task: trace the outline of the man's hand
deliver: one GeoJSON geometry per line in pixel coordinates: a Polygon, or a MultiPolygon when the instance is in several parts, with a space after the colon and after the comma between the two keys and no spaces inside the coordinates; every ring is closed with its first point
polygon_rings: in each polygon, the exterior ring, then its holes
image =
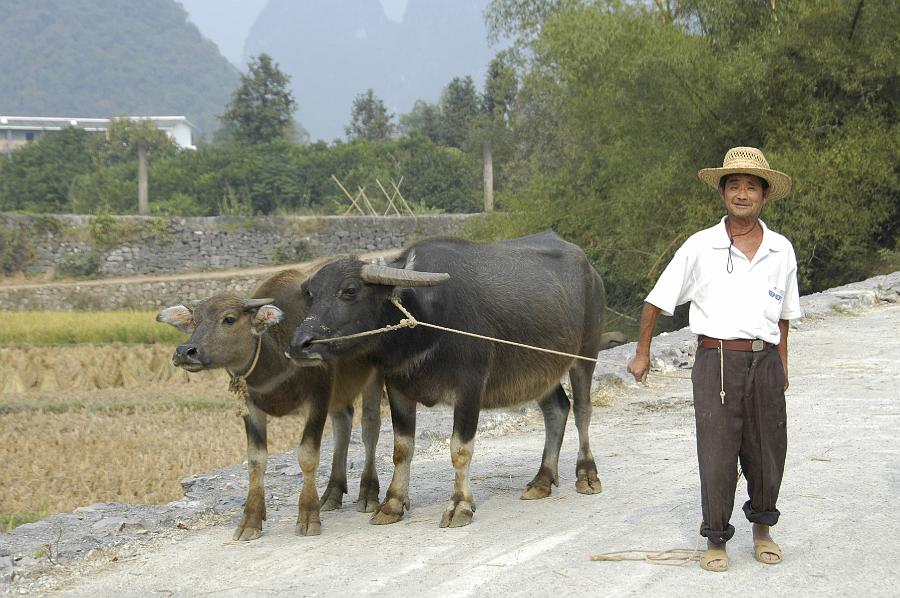
{"type": "Polygon", "coordinates": [[[789,388],[788,373],[788,355],[787,344],[789,329],[789,320],[779,319],[780,343],[776,346],[782,363],[784,375],[784,389],[785,391],[789,388]]]}
{"type": "Polygon", "coordinates": [[[637,344],[635,357],[630,361],[627,367],[627,371],[633,375],[636,381],[644,383],[646,380],[650,365],[650,347],[652,340],[652,336],[657,318],[661,309],[645,301],[639,325],[639,335],[637,344]]]}
{"type": "Polygon", "coordinates": [[[645,355],[636,354],[632,360],[629,363],[627,367],[627,371],[632,374],[637,382],[644,383],[646,379],[649,369],[649,357],[645,355]]]}
{"type": "Polygon", "coordinates": [[[788,368],[786,360],[782,360],[782,362],[784,373],[784,391],[788,390],[789,385],[788,372],[788,368]]]}

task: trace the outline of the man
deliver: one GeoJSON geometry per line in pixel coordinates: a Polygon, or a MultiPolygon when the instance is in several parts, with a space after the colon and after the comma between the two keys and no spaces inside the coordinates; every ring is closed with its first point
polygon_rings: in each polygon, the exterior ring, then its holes
{"type": "Polygon", "coordinates": [[[788,239],[768,229],[758,216],[765,203],[785,197],[791,189],[791,179],[786,174],[771,170],[761,150],[739,146],[726,152],[722,168],[702,169],[697,176],[719,192],[727,214],[717,225],[692,235],[678,250],[645,301],[636,353],[627,368],[642,383],[648,374],[651,339],[659,312],[671,316],[675,306],[690,301],[690,328],[699,338],[692,375],[703,520],[701,532],[709,544],[699,563],[705,570],[724,571],[729,567],[725,544],[735,533],[730,521],[737,481],[737,461],[741,466],[750,498],[742,507],[752,526],[756,560],[775,565],[782,560],[782,549],[772,540],[769,529],[779,518],[776,503],[783,473],[787,441],[784,391],[788,388],[787,343],[789,320],[800,317],[796,257],[788,239]]]}

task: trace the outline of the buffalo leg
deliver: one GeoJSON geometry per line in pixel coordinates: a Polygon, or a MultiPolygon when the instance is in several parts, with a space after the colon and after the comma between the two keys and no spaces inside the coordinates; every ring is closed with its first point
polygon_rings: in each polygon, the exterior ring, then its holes
{"type": "Polygon", "coordinates": [[[374,379],[363,391],[361,432],[365,450],[365,464],[360,481],[359,496],[357,502],[357,511],[372,513],[378,508],[378,502],[380,487],[377,473],[375,467],[375,452],[380,432],[381,422],[381,400],[383,392],[383,378],[377,374],[374,379]]]}
{"type": "Polygon", "coordinates": [[[298,461],[303,475],[303,479],[300,497],[298,518],[295,528],[295,534],[304,536],[317,535],[321,534],[320,505],[316,485],[316,476],[319,463],[321,438],[324,428],[327,412],[325,406],[314,403],[309,406],[302,437],[298,452],[298,461]]]}
{"type": "Polygon", "coordinates": [[[266,519],[264,480],[267,463],[267,416],[250,401],[247,401],[248,415],[244,416],[244,421],[247,443],[249,485],[242,518],[233,535],[233,540],[244,541],[254,540],[260,537],[262,528],[262,521],[266,519]]]}
{"type": "Polygon", "coordinates": [[[573,409],[579,437],[579,448],[576,467],[576,491],[583,494],[593,494],[601,492],[602,486],[597,473],[597,468],[590,448],[589,437],[589,429],[592,411],[592,406],[590,396],[590,388],[593,369],[593,363],[587,362],[579,362],[574,365],[569,372],[573,394],[573,409]]]}
{"type": "Polygon", "coordinates": [[[352,404],[343,409],[337,409],[330,412],[333,435],[333,454],[331,471],[328,484],[321,498],[321,510],[329,511],[341,508],[343,495],[347,493],[347,475],[346,464],[354,410],[352,404]]]}
{"type": "Polygon", "coordinates": [[[558,385],[555,390],[542,399],[539,403],[543,416],[545,427],[545,443],[541,466],[534,478],[526,487],[521,496],[522,500],[527,500],[545,498],[551,494],[551,485],[559,486],[558,465],[560,450],[564,435],[566,422],[570,407],[568,398],[562,386],[558,385]]]}
{"type": "Polygon", "coordinates": [[[470,524],[474,515],[475,504],[469,483],[469,470],[474,449],[474,437],[476,432],[479,415],[479,401],[470,394],[458,399],[454,407],[454,419],[453,432],[450,443],[451,459],[455,474],[453,492],[449,503],[442,516],[440,527],[460,527],[470,524]]]}
{"type": "Polygon", "coordinates": [[[404,509],[408,510],[411,506],[409,495],[410,466],[414,451],[416,412],[416,404],[397,391],[388,387],[388,396],[391,409],[392,424],[394,433],[394,450],[393,454],[394,472],[384,500],[373,515],[370,522],[377,525],[395,523],[402,518],[404,509]]]}

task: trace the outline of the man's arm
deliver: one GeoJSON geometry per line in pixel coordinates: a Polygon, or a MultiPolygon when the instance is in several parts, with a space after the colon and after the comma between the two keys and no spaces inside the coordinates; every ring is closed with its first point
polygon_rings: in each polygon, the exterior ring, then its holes
{"type": "Polygon", "coordinates": [[[788,358],[787,343],[789,328],[789,320],[780,319],[778,324],[780,332],[780,341],[777,347],[782,363],[784,372],[784,390],[787,390],[789,385],[788,376],[788,358]]]}
{"type": "Polygon", "coordinates": [[[639,336],[637,344],[635,357],[629,363],[626,370],[633,375],[638,382],[645,382],[649,368],[650,347],[655,326],[658,316],[661,312],[660,308],[650,303],[645,302],[640,320],[639,329],[639,336]]]}

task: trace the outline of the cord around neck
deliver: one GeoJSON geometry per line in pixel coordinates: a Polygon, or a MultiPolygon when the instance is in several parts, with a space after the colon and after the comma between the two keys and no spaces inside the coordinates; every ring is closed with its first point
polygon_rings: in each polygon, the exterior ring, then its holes
{"type": "Polygon", "coordinates": [[[726,266],[726,270],[730,275],[733,271],[734,267],[732,257],[732,248],[734,244],[734,238],[747,235],[755,230],[759,225],[759,219],[755,218],[753,225],[745,232],[734,235],[731,233],[729,224],[730,220],[726,216],[725,221],[726,234],[728,235],[730,242],[728,249],[727,261],[726,266]]]}

